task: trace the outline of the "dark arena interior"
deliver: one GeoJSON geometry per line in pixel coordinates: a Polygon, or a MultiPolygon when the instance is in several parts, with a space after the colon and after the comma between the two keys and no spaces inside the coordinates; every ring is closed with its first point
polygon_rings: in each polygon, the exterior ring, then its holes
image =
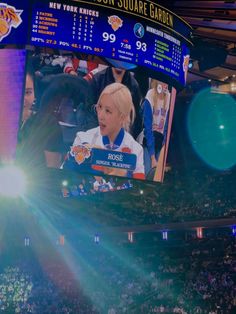
{"type": "Polygon", "coordinates": [[[0,274],[0,313],[13,314],[151,314],[155,313],[204,314],[236,314],[236,35],[236,1],[198,1],[100,0],[31,0],[7,0],[0,4],[0,274]]]}

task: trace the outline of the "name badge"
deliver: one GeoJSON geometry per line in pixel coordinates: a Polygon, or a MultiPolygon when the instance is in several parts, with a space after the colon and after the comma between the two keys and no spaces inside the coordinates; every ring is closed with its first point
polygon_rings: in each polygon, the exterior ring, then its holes
{"type": "Polygon", "coordinates": [[[101,149],[93,148],[92,151],[91,161],[92,165],[95,165],[109,167],[123,169],[128,171],[132,171],[135,170],[136,166],[137,156],[134,154],[127,153],[110,150],[101,149]]]}

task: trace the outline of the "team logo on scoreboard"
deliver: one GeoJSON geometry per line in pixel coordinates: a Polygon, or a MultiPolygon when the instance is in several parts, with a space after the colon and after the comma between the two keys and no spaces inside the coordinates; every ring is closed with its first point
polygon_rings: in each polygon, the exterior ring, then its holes
{"type": "Polygon", "coordinates": [[[20,16],[22,14],[23,10],[17,10],[16,8],[5,3],[0,3],[0,43],[1,41],[1,40],[10,34],[12,27],[17,28],[22,22],[22,20],[20,16]]]}
{"type": "Polygon", "coordinates": [[[111,24],[112,29],[115,31],[116,31],[123,26],[123,20],[117,16],[115,15],[110,16],[108,18],[108,22],[110,26],[111,24]]]}
{"type": "Polygon", "coordinates": [[[141,38],[144,36],[145,31],[143,25],[140,23],[136,23],[134,26],[134,33],[136,37],[141,38]]]}

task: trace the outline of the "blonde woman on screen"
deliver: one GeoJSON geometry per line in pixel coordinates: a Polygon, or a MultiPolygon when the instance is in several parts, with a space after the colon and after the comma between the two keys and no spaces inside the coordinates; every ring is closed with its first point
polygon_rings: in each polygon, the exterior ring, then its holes
{"type": "MultiPolygon", "coordinates": [[[[73,156],[78,165],[82,165],[85,166],[87,160],[91,155],[82,148],[86,147],[90,149],[93,148],[107,149],[116,152],[120,152],[132,154],[136,156],[136,160],[133,171],[128,171],[124,169],[118,169],[109,167],[88,165],[90,171],[92,170],[111,175],[126,176],[130,176],[135,178],[144,179],[143,149],[141,145],[135,141],[133,137],[129,133],[130,126],[131,126],[134,119],[134,107],[131,94],[128,88],[124,85],[120,83],[114,83],[105,87],[100,96],[97,103],[96,108],[99,126],[96,128],[91,129],[86,132],[78,132],[70,152],[69,155],[69,161],[73,156]]],[[[68,167],[68,162],[63,165],[68,167]]],[[[77,168],[73,166],[72,164],[72,168],[77,168]]]]}

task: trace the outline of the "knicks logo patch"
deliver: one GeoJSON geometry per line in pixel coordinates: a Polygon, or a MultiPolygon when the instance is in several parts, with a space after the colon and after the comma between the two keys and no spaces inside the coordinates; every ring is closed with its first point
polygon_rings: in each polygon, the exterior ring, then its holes
{"type": "Polygon", "coordinates": [[[17,28],[22,22],[22,20],[20,16],[22,14],[23,10],[17,10],[16,8],[5,3],[0,3],[0,43],[1,41],[1,40],[10,34],[12,27],[17,28]]]}
{"type": "Polygon", "coordinates": [[[108,22],[110,26],[111,24],[112,29],[115,31],[116,31],[123,26],[123,20],[117,16],[115,15],[110,16],[108,18],[108,22]]]}
{"type": "Polygon", "coordinates": [[[76,162],[80,165],[81,164],[87,159],[91,156],[91,149],[86,145],[78,145],[71,147],[71,149],[70,154],[74,157],[76,162]]]}

